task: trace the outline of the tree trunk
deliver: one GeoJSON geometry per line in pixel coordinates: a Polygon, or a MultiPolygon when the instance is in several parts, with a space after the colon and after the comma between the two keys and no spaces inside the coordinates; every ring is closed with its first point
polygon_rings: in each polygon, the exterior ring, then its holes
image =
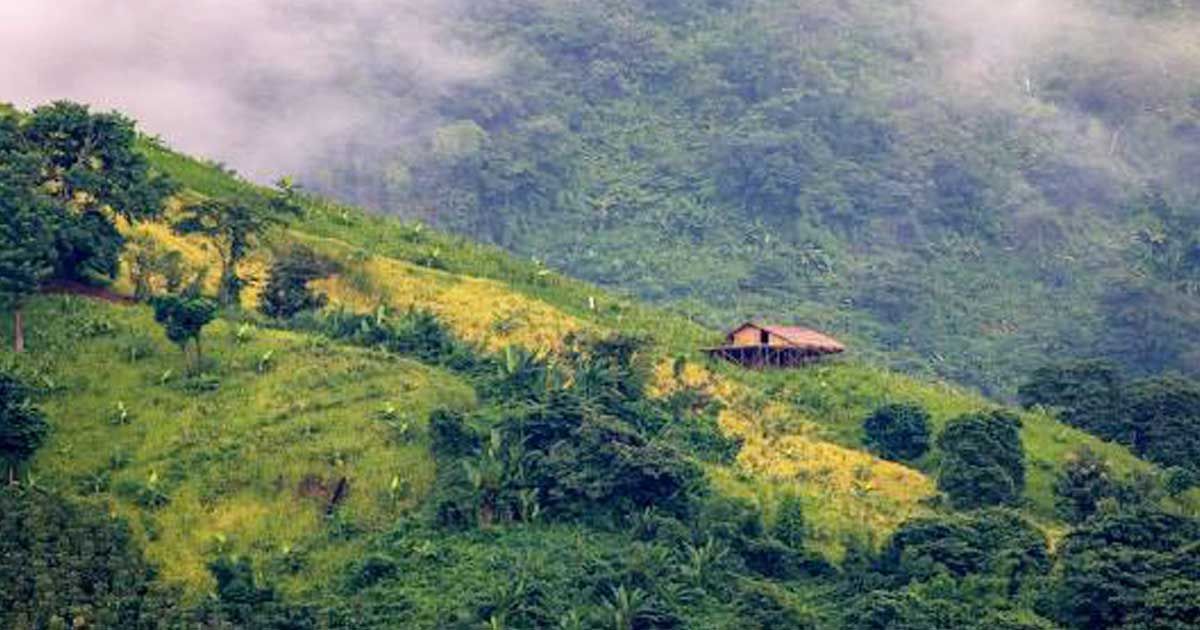
{"type": "Polygon", "coordinates": [[[14,334],[13,348],[15,353],[23,353],[25,349],[24,328],[23,310],[18,306],[13,312],[14,334]]]}

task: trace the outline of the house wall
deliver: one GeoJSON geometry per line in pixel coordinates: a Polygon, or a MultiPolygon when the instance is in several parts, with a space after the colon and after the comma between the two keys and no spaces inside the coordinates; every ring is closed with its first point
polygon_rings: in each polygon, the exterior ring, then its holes
{"type": "Polygon", "coordinates": [[[731,345],[742,346],[751,346],[760,344],[760,330],[752,327],[745,327],[732,333],[731,345]]]}

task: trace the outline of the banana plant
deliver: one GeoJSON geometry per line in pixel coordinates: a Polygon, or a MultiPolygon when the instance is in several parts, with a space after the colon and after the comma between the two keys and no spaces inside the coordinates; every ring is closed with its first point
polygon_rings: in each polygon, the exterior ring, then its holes
{"type": "Polygon", "coordinates": [[[646,612],[647,597],[644,591],[638,588],[629,589],[622,585],[611,589],[611,596],[603,601],[603,606],[609,616],[614,630],[633,630],[636,619],[646,612]]]}

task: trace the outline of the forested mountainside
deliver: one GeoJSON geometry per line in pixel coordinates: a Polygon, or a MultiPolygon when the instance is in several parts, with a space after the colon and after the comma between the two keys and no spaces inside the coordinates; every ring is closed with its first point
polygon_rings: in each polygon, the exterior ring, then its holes
{"type": "Polygon", "coordinates": [[[308,170],[303,180],[319,190],[377,210],[422,218],[609,287],[618,287],[720,327],[755,314],[821,326],[855,341],[858,351],[882,350],[896,366],[933,373],[1010,397],[1022,375],[1052,356],[1109,358],[1136,374],[1169,369],[1196,374],[1200,335],[1200,201],[1200,25],[1193,3],[1170,0],[1064,0],[998,3],[975,0],[595,0],[487,0],[463,4],[453,20],[464,39],[502,55],[495,79],[412,97],[402,76],[388,81],[386,58],[364,66],[359,98],[382,109],[392,102],[405,114],[393,129],[380,129],[378,118],[308,170]],[[415,145],[402,125],[414,111],[437,124],[415,145]]]}
{"type": "Polygon", "coordinates": [[[1019,407],[1006,407],[958,385],[896,372],[858,356],[791,371],[755,371],[708,359],[699,349],[720,339],[720,331],[570,278],[502,250],[305,194],[286,181],[264,189],[138,135],[127,118],[62,101],[25,112],[0,107],[0,385],[0,628],[563,628],[1132,629],[1192,629],[1200,617],[1200,382],[1177,376],[1137,377],[1110,363],[1085,360],[1045,366],[1022,377],[1019,407]]]}

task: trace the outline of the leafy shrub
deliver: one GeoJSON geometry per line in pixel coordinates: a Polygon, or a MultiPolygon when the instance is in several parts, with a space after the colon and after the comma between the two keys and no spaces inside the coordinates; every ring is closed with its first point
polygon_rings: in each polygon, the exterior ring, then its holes
{"type": "Polygon", "coordinates": [[[189,356],[189,367],[195,369],[196,363],[202,359],[200,339],[202,329],[217,316],[217,304],[208,298],[186,295],[162,295],[152,299],[155,321],[163,327],[168,339],[177,345],[186,355],[189,342],[194,345],[196,352],[195,362],[189,356]]]}
{"type": "Polygon", "coordinates": [[[1145,508],[1098,516],[1068,535],[1060,547],[1060,569],[1053,595],[1054,611],[1059,620],[1070,627],[1087,628],[1147,627],[1182,628],[1194,623],[1198,609],[1193,595],[1200,590],[1200,575],[1196,541],[1200,539],[1200,521],[1145,508]],[[1181,626],[1172,624],[1182,618],[1181,626]]]}
{"type": "Polygon", "coordinates": [[[788,494],[780,501],[772,533],[778,540],[795,549],[803,549],[806,531],[802,502],[797,496],[788,494]]]}
{"type": "Polygon", "coordinates": [[[1062,516],[1072,523],[1082,522],[1096,513],[1100,504],[1104,499],[1117,497],[1119,489],[1107,462],[1089,448],[1085,446],[1070,456],[1057,475],[1054,486],[1056,507],[1062,516]]]}
{"type": "Polygon", "coordinates": [[[930,446],[930,414],[919,406],[910,404],[890,404],[878,409],[865,419],[863,426],[866,437],[866,445],[885,459],[897,461],[911,461],[923,456],[930,446]]]}
{"type": "Polygon", "coordinates": [[[386,308],[380,307],[374,314],[357,314],[341,309],[299,318],[293,321],[294,326],[320,332],[331,338],[345,340],[358,345],[383,348],[388,351],[415,357],[423,362],[448,366],[457,370],[467,371],[476,367],[473,353],[455,338],[432,312],[419,309],[410,309],[397,316],[390,314],[386,308]]]}
{"type": "Polygon", "coordinates": [[[302,311],[319,309],[327,303],[327,297],[313,292],[307,284],[336,272],[337,266],[330,260],[319,255],[307,246],[295,245],[279,255],[270,268],[270,276],[261,296],[260,309],[266,316],[284,319],[289,318],[302,311]]]}
{"type": "Polygon", "coordinates": [[[12,373],[0,371],[0,462],[4,467],[3,473],[6,479],[12,479],[21,464],[30,458],[42,444],[49,430],[49,426],[41,410],[33,404],[31,397],[33,392],[24,381],[12,373]]]}
{"type": "Polygon", "coordinates": [[[968,515],[919,518],[904,522],[892,536],[881,554],[880,564],[883,570],[904,580],[926,580],[940,573],[960,578],[970,575],[988,575],[1018,582],[1011,587],[1016,590],[1021,580],[1048,573],[1051,566],[1048,543],[1041,531],[1018,513],[1008,509],[992,508],[968,515]]]}
{"type": "Polygon", "coordinates": [[[938,437],[937,444],[942,454],[937,486],[948,495],[953,506],[960,508],[974,508],[992,505],[1015,504],[1019,499],[1025,486],[1024,451],[1019,432],[1020,419],[1010,412],[998,410],[967,414],[950,422],[938,437]]]}
{"type": "Polygon", "coordinates": [[[155,571],[143,559],[126,524],[102,511],[78,505],[52,493],[22,492],[15,487],[0,488],[0,574],[0,627],[11,628],[35,627],[42,628],[81,622],[90,627],[121,628],[157,628],[172,611],[174,597],[155,582],[155,571]]]}
{"type": "Polygon", "coordinates": [[[377,554],[373,554],[356,563],[351,570],[347,582],[347,586],[350,591],[356,591],[370,587],[383,580],[394,576],[398,570],[396,562],[389,557],[377,554]]]}

